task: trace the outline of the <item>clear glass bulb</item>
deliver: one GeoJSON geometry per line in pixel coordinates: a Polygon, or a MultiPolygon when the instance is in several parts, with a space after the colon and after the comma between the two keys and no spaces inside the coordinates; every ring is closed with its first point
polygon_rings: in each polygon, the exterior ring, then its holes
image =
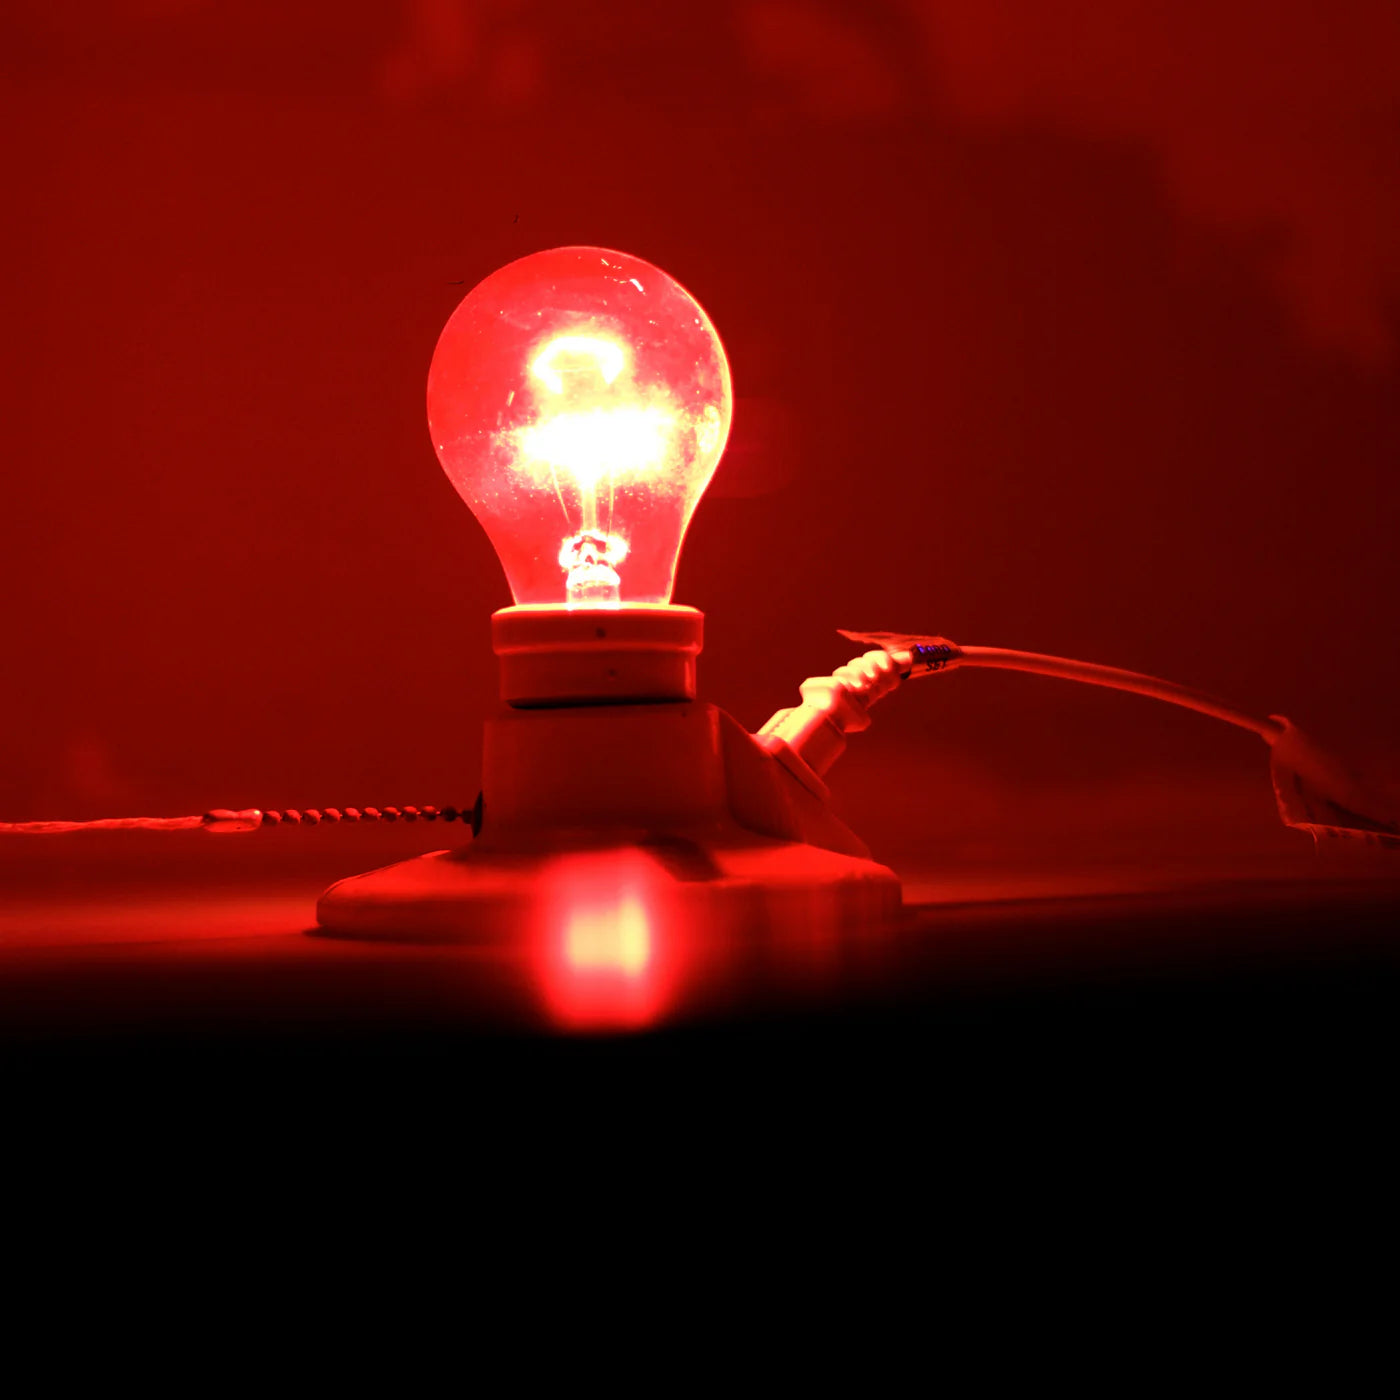
{"type": "Polygon", "coordinates": [[[450,318],[438,342],[428,377],[428,418],[434,446],[449,479],[485,528],[500,558],[516,604],[564,604],[571,608],[615,608],[627,603],[669,603],[683,534],[725,447],[732,414],[731,380],[722,344],[706,313],[680,284],[655,266],[623,253],[595,247],[567,247],[533,254],[501,268],[473,289],[450,318]]]}

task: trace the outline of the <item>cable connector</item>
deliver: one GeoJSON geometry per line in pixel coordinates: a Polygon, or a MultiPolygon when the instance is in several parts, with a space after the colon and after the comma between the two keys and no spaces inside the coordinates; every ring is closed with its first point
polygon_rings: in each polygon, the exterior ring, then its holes
{"type": "Polygon", "coordinates": [[[821,779],[845,749],[847,735],[870,727],[869,706],[898,687],[904,677],[894,657],[884,650],[872,650],[849,662],[828,676],[809,678],[800,685],[802,705],[777,712],[758,733],[756,740],[812,791],[825,799],[828,793],[821,779]]]}
{"type": "Polygon", "coordinates": [[[882,632],[864,633],[838,629],[840,635],[849,640],[879,647],[892,658],[904,677],[929,674],[953,668],[965,659],[963,649],[946,637],[882,632]]]}

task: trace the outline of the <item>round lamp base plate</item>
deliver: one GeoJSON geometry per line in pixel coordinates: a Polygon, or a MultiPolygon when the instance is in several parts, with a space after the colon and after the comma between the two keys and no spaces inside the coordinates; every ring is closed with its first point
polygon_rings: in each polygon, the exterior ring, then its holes
{"type": "Polygon", "coordinates": [[[656,936],[694,937],[709,929],[728,933],[796,929],[816,933],[882,925],[898,914],[901,904],[900,884],[893,872],[871,860],[792,842],[768,841],[738,833],[735,841],[672,836],[561,849],[493,848],[483,841],[458,850],[436,852],[337,882],[322,895],[316,912],[321,931],[339,937],[406,942],[446,942],[481,945],[549,940],[586,925],[605,941],[609,931],[642,922],[656,936]]]}

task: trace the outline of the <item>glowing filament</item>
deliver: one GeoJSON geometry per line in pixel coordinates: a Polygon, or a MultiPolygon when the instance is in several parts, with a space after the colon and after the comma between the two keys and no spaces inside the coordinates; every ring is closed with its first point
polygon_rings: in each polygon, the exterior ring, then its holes
{"type": "Polygon", "coordinates": [[[563,375],[555,367],[555,362],[562,357],[590,360],[607,385],[611,385],[624,367],[625,357],[622,347],[613,341],[594,337],[575,335],[564,335],[552,339],[531,364],[531,372],[557,394],[564,391],[563,375]]]}
{"type": "Polygon", "coordinates": [[[569,606],[620,606],[621,579],[616,567],[629,553],[626,538],[612,531],[613,494],[620,478],[659,473],[673,452],[677,423],[674,415],[654,393],[644,400],[628,382],[626,350],[619,342],[599,336],[571,333],[552,337],[530,363],[530,372],[545,388],[537,418],[513,432],[519,468],[550,477],[570,528],[561,545],[557,560],[566,573],[566,595],[569,606]],[[577,487],[578,516],[575,528],[560,479],[577,487]],[[607,520],[599,520],[601,487],[606,483],[607,520]]]}
{"type": "Polygon", "coordinates": [[[666,457],[674,424],[671,415],[654,407],[597,408],[583,413],[563,412],[523,429],[518,439],[525,458],[553,469],[569,471],[584,492],[594,491],[605,473],[637,473],[657,468],[666,457]]]}

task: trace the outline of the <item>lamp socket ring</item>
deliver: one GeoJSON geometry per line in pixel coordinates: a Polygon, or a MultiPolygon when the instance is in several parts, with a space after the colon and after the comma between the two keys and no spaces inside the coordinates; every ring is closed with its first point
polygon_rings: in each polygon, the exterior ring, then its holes
{"type": "Polygon", "coordinates": [[[492,617],[493,647],[500,661],[501,699],[514,708],[689,701],[696,696],[696,660],[703,644],[703,613],[693,607],[665,604],[625,604],[617,608],[573,609],[560,605],[520,605],[498,610],[492,617]]]}

